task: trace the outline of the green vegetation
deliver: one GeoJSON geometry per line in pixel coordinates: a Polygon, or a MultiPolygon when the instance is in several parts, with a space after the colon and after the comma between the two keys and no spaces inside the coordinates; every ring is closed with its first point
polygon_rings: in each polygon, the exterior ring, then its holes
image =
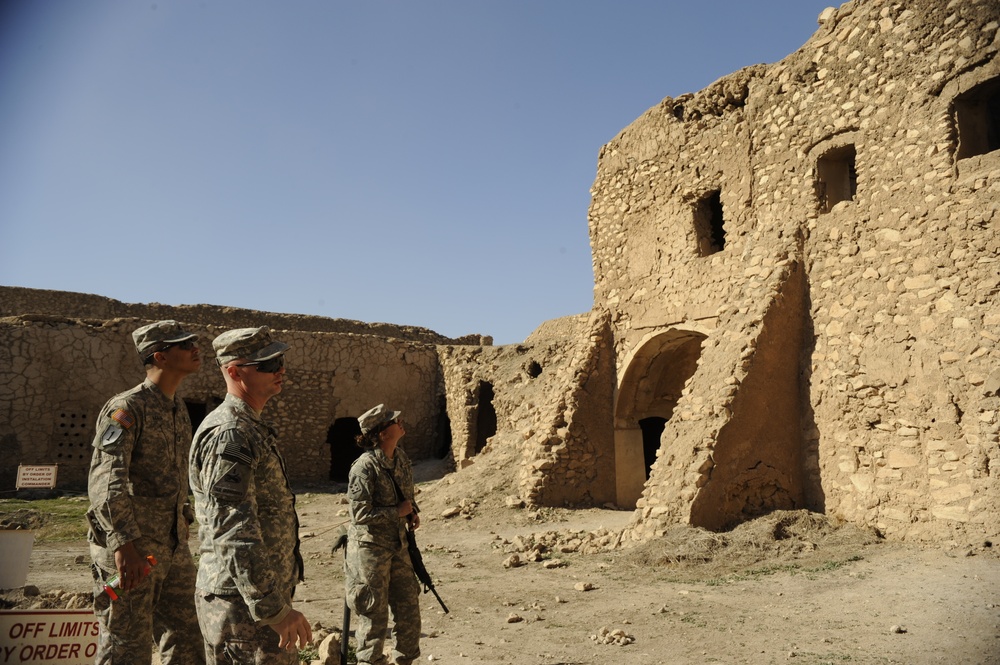
{"type": "Polygon", "coordinates": [[[61,497],[53,499],[25,500],[21,499],[0,499],[0,523],[6,528],[22,528],[32,530],[35,534],[35,543],[77,541],[86,540],[87,534],[86,512],[89,507],[89,502],[86,497],[61,497]]]}
{"type": "Polygon", "coordinates": [[[805,574],[812,579],[815,574],[835,571],[850,563],[863,560],[862,555],[854,555],[842,560],[827,561],[816,567],[804,567],[799,564],[788,564],[768,566],[750,569],[743,572],[705,581],[707,586],[719,586],[736,582],[751,581],[758,578],[784,572],[791,574],[805,574]]]}

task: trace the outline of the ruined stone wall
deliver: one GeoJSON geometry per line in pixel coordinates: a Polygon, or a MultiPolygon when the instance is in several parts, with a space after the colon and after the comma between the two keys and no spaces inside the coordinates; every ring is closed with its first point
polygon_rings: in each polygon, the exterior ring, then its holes
{"type": "MultiPolygon", "coordinates": [[[[37,316],[0,318],[0,486],[13,489],[17,464],[60,464],[58,487],[84,489],[97,413],[108,398],[139,383],[145,376],[131,339],[131,331],[149,321],[135,318],[101,321],[37,316]]],[[[440,376],[436,351],[432,345],[367,335],[278,330],[275,335],[292,346],[286,355],[288,371],[284,391],[269,402],[264,415],[275,423],[291,479],[295,482],[326,481],[331,467],[331,455],[349,455],[355,450],[332,450],[326,439],[330,426],[339,418],[354,418],[381,401],[405,412],[408,431],[404,446],[416,460],[439,454],[440,376]]],[[[211,340],[228,327],[203,325],[182,321],[188,329],[201,335],[202,369],[185,380],[178,393],[190,406],[204,411],[213,409],[225,396],[225,385],[211,349],[211,340]]]]}
{"type": "Polygon", "coordinates": [[[155,303],[125,303],[98,295],[0,285],[0,316],[43,315],[102,320],[133,317],[151,321],[172,319],[205,325],[221,326],[226,329],[267,325],[274,329],[375,335],[431,344],[458,344],[491,345],[492,338],[474,333],[453,340],[425,328],[384,323],[369,323],[351,320],[306,315],[265,312],[240,308],[201,304],[172,306],[155,303]]]}
{"type": "Polygon", "coordinates": [[[477,474],[476,456],[498,452],[517,460],[517,486],[506,488],[506,493],[535,505],[601,505],[614,501],[614,461],[610,423],[612,360],[609,324],[606,315],[596,313],[547,322],[522,344],[497,348],[440,347],[443,374],[453,441],[453,455],[462,473],[477,474]],[[479,415],[485,407],[495,411],[496,433],[485,442],[476,428],[482,424],[479,415]],[[490,406],[483,403],[483,384],[490,384],[493,396],[490,406]],[[476,441],[486,445],[476,451],[476,441]]]}
{"type": "MultiPolygon", "coordinates": [[[[644,539],[679,521],[721,528],[776,507],[807,507],[874,527],[898,538],[973,537],[1000,525],[998,418],[1000,316],[995,312],[1000,270],[1000,149],[960,159],[955,99],[1000,75],[997,2],[851,2],[823,14],[819,31],[800,50],[775,65],[752,67],[720,80],[702,92],[664,101],[643,115],[602,149],[589,217],[595,276],[595,307],[611,313],[619,386],[656,365],[643,351],[667,335],[703,334],[697,368],[668,414],[656,461],[640,497],[630,536],[644,539]],[[840,203],[831,168],[857,183],[840,203]],[[713,214],[723,219],[724,241],[713,235],[713,214]],[[787,419],[798,420],[798,432],[788,432],[787,419]]],[[[659,414],[619,403],[615,424],[616,450],[636,443],[636,419],[659,414]]]]}

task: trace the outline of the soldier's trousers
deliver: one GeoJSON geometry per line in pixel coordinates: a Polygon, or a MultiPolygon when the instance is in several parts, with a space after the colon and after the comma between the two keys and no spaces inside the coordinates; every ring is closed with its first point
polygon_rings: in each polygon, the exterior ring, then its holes
{"type": "Polygon", "coordinates": [[[298,651],[281,649],[277,646],[280,640],[277,632],[266,625],[258,626],[250,614],[247,606],[241,595],[217,595],[205,593],[199,590],[196,596],[198,620],[204,637],[205,661],[210,665],[298,665],[298,651]]]}
{"type": "Polygon", "coordinates": [[[100,626],[96,664],[113,663],[117,665],[150,665],[154,646],[158,648],[163,665],[204,664],[204,649],[194,605],[196,568],[186,544],[178,546],[176,550],[140,539],[136,545],[142,553],[155,555],[157,563],[138,588],[119,594],[119,600],[113,601],[103,591],[103,582],[114,574],[94,565],[95,589],[94,611],[100,626]]]}
{"type": "Polygon", "coordinates": [[[401,665],[409,665],[420,656],[419,642],[421,623],[419,600],[420,589],[406,547],[399,547],[395,551],[370,543],[359,543],[349,540],[345,563],[346,594],[349,606],[356,618],[355,634],[357,643],[357,665],[383,665],[386,661],[383,651],[390,610],[392,614],[394,643],[393,660],[401,665]]]}

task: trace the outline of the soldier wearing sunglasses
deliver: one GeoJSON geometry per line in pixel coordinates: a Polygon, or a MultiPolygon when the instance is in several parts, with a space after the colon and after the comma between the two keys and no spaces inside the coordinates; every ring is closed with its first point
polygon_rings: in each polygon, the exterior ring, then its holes
{"type": "Polygon", "coordinates": [[[295,585],[303,579],[303,562],[300,554],[295,499],[289,486],[274,427],[260,416],[268,400],[281,392],[285,375],[284,354],[290,346],[273,338],[268,327],[228,330],[212,342],[227,388],[226,400],[204,419],[195,435],[191,450],[190,480],[200,527],[200,558],[197,582],[196,604],[208,663],[298,663],[296,644],[302,647],[312,639],[310,625],[302,613],[291,607],[295,585]]]}
{"type": "Polygon", "coordinates": [[[94,604],[99,626],[99,645],[95,663],[151,663],[153,645],[158,646],[162,664],[204,663],[194,603],[195,568],[188,544],[188,531],[193,515],[188,499],[188,457],[191,439],[191,424],[185,404],[176,394],[184,378],[199,369],[201,360],[195,334],[183,330],[178,322],[169,319],[140,327],[132,335],[140,361],[144,364],[146,379],[136,387],[114,397],[100,410],[88,483],[91,506],[87,514],[96,590],[94,604]],[[102,591],[105,582],[117,572],[120,577],[117,601],[102,591]],[[149,566],[148,555],[155,557],[156,566],[149,566]]]}

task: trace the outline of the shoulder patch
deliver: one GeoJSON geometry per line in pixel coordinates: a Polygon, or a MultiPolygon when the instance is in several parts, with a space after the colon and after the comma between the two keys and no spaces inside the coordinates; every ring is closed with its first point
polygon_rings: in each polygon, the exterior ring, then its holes
{"type": "Polygon", "coordinates": [[[252,466],[251,450],[247,447],[243,445],[240,440],[232,439],[226,442],[220,456],[225,459],[250,466],[252,466]]]}
{"type": "Polygon", "coordinates": [[[120,439],[123,433],[123,429],[119,426],[111,423],[104,432],[101,438],[101,447],[105,447],[113,444],[120,439]]]}
{"type": "Polygon", "coordinates": [[[111,418],[121,424],[125,429],[129,429],[135,422],[134,418],[127,412],[123,409],[117,409],[111,416],[111,418]]]}

